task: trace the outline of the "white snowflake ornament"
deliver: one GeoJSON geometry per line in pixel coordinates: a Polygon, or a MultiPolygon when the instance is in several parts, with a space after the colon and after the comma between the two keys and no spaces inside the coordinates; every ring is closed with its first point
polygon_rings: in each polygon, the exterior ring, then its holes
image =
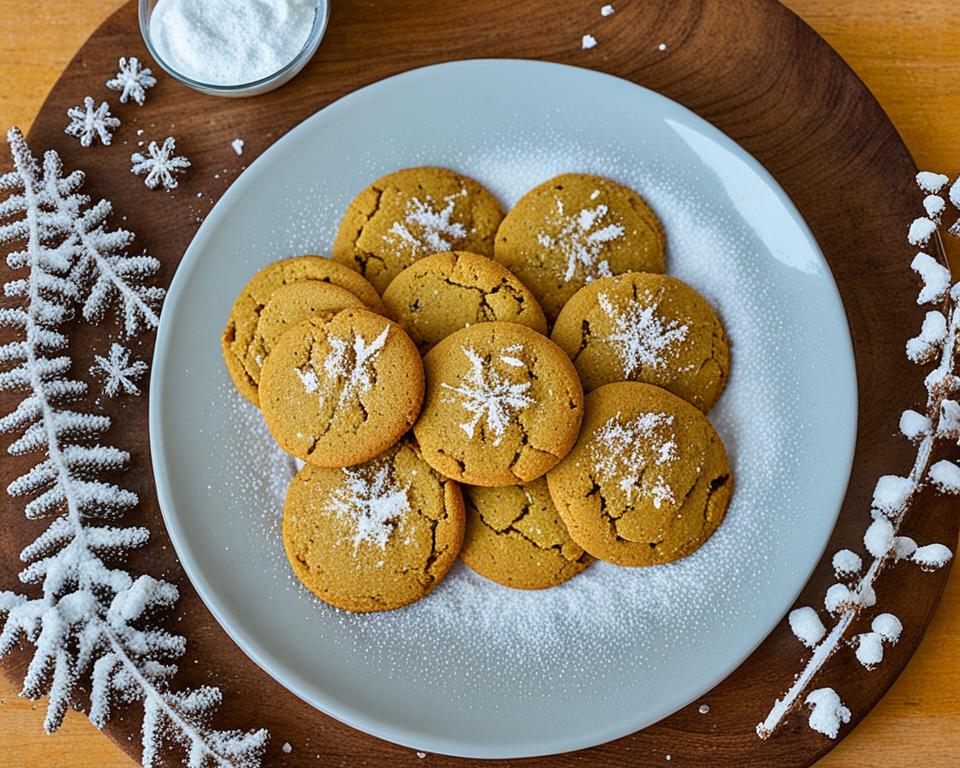
{"type": "Polygon", "coordinates": [[[146,156],[139,152],[135,152],[131,156],[132,165],[131,172],[137,175],[147,174],[143,182],[148,188],[155,189],[161,185],[167,190],[175,189],[179,184],[174,175],[190,167],[191,163],[187,158],[175,155],[176,143],[174,137],[167,137],[159,148],[154,140],[150,142],[147,148],[148,152],[146,156]]]}
{"type": "Polygon", "coordinates": [[[95,363],[90,370],[91,374],[102,378],[104,391],[107,396],[112,398],[121,393],[139,396],[141,393],[135,382],[147,371],[148,367],[147,363],[139,360],[130,362],[130,351],[118,343],[113,343],[107,357],[95,355],[95,363]]]}
{"type": "Polygon", "coordinates": [[[120,103],[126,103],[130,98],[141,107],[145,103],[146,90],[153,87],[157,82],[149,68],[142,68],[137,57],[132,57],[128,60],[123,56],[119,60],[119,70],[116,76],[105,83],[108,89],[121,92],[119,99],[120,103]]]}
{"type": "Polygon", "coordinates": [[[71,121],[65,129],[66,134],[79,138],[82,147],[90,147],[96,138],[104,145],[109,145],[112,140],[114,130],[120,126],[121,121],[111,115],[108,104],[102,101],[98,107],[90,96],[84,98],[83,108],[78,106],[69,108],[66,112],[71,121]]]}

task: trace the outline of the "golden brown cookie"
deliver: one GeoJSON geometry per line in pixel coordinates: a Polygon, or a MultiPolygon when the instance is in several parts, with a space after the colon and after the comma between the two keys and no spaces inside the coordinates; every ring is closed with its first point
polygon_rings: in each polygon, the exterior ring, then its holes
{"type": "Polygon", "coordinates": [[[594,557],[621,565],[640,566],[666,563],[691,554],[709,538],[723,518],[732,493],[733,480],[723,443],[705,416],[698,408],[661,388],[636,382],[621,382],[601,386],[586,397],[582,432],[574,448],[547,476],[549,491],[573,539],[594,557]]]}
{"type": "Polygon", "coordinates": [[[553,321],[569,298],[580,288],[596,279],[630,271],[664,272],[665,236],[660,222],[647,204],[636,192],[607,178],[580,174],[564,174],[541,184],[523,196],[504,219],[497,233],[494,258],[516,275],[537,297],[549,321],[553,321]]]}
{"type": "Polygon", "coordinates": [[[467,510],[467,527],[460,558],[472,569],[483,576],[505,586],[521,589],[543,589],[561,584],[582,571],[593,559],[572,540],[550,497],[545,479],[540,478],[527,484],[493,488],[467,487],[463,488],[467,510]]]}
{"type": "Polygon", "coordinates": [[[349,291],[334,284],[316,280],[306,280],[286,284],[277,289],[261,312],[244,364],[250,379],[259,386],[260,369],[281,336],[288,328],[313,316],[327,320],[346,308],[364,308],[363,302],[349,291]]]}
{"type": "Polygon", "coordinates": [[[401,272],[390,284],[382,296],[388,312],[407,332],[424,353],[442,339],[461,328],[487,321],[507,321],[525,325],[542,334],[547,332],[546,320],[542,310],[530,291],[501,264],[478,254],[460,251],[439,253],[422,258],[401,272]]]}
{"type": "Polygon", "coordinates": [[[439,472],[458,481],[481,486],[502,486],[539,478],[566,454],[575,441],[581,418],[583,401],[582,389],[576,371],[566,354],[546,337],[516,323],[496,322],[478,324],[456,332],[439,342],[424,358],[427,381],[423,410],[414,430],[425,460],[439,472]]]}
{"type": "Polygon", "coordinates": [[[447,169],[434,167],[417,167],[397,171],[381,178],[361,192],[348,206],[333,246],[333,259],[362,273],[382,293],[397,274],[423,256],[444,251],[461,250],[492,256],[494,238],[503,216],[502,209],[494,197],[475,180],[447,169]]]}
{"type": "Polygon", "coordinates": [[[726,384],[730,364],[729,343],[719,319],[710,306],[694,289],[681,281],[665,275],[633,272],[599,280],[579,290],[566,304],[555,322],[551,338],[571,356],[586,392],[611,382],[631,380],[658,385],[689,401],[704,411],[709,410],[720,396],[726,384]]]}
{"type": "Polygon", "coordinates": [[[260,405],[266,424],[282,449],[306,462],[320,466],[347,466],[371,459],[399,440],[414,422],[419,411],[424,391],[423,365],[415,345],[397,324],[366,309],[347,309],[328,320],[314,317],[289,328],[280,338],[261,370],[260,405]]]}
{"type": "Polygon", "coordinates": [[[465,515],[461,492],[457,484],[438,475],[422,459],[411,441],[404,441],[368,462],[351,468],[322,468],[306,465],[289,486],[283,517],[283,540],[287,556],[297,578],[313,593],[332,606],[351,611],[384,611],[407,605],[424,597],[444,577],[455,560],[463,539],[465,515]]]}
{"type": "Polygon", "coordinates": [[[248,361],[256,359],[249,355],[260,314],[275,290],[286,284],[304,280],[319,280],[342,287],[354,294],[369,308],[376,312],[386,312],[379,296],[370,284],[355,272],[322,256],[308,255],[274,262],[257,272],[246,285],[234,303],[221,343],[226,367],[237,390],[253,404],[258,405],[257,385],[247,368],[248,361]]]}

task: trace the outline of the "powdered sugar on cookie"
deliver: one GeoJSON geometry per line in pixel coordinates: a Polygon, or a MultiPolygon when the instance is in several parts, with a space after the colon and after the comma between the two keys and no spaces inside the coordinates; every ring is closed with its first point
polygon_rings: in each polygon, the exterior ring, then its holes
{"type": "Polygon", "coordinates": [[[655,508],[660,509],[664,502],[674,503],[675,499],[671,488],[657,468],[670,464],[678,457],[675,435],[672,427],[675,417],[662,412],[643,412],[627,422],[622,421],[619,413],[594,433],[594,443],[591,453],[596,478],[601,482],[615,482],[626,495],[628,503],[632,503],[634,493],[650,497],[655,508]]]}
{"type": "Polygon", "coordinates": [[[343,484],[334,491],[328,501],[328,509],[350,525],[355,552],[363,542],[384,549],[390,537],[410,510],[407,488],[399,486],[392,474],[391,465],[386,461],[380,461],[373,467],[355,469],[342,468],[343,484]]]}
{"type": "Polygon", "coordinates": [[[560,226],[558,235],[551,235],[541,231],[537,236],[538,243],[545,248],[560,250],[567,261],[563,277],[568,283],[580,274],[587,282],[612,275],[608,262],[599,257],[605,245],[623,236],[626,230],[618,223],[605,221],[609,212],[608,206],[601,203],[592,208],[584,208],[575,214],[567,215],[562,200],[556,199],[556,215],[546,223],[552,227],[560,226]]]}
{"type": "MultiPolygon", "coordinates": [[[[479,423],[485,420],[486,430],[494,436],[493,445],[499,445],[514,414],[533,404],[534,400],[528,393],[530,382],[513,382],[502,376],[471,347],[460,347],[472,365],[464,384],[455,387],[442,382],[441,387],[456,393],[460,396],[456,401],[464,409],[472,414],[472,419],[459,425],[471,440],[479,423]]],[[[517,344],[503,349],[500,358],[503,363],[513,368],[526,366],[517,355],[523,353],[522,345],[517,344]]]]}
{"type": "Polygon", "coordinates": [[[389,331],[389,325],[369,345],[361,335],[354,333],[352,341],[334,335],[328,338],[331,348],[323,364],[324,381],[319,377],[316,368],[311,362],[295,370],[307,393],[311,394],[331,389],[339,385],[340,391],[338,405],[343,405],[352,397],[362,392],[369,391],[373,383],[374,363],[385,345],[389,331]]]}
{"type": "Polygon", "coordinates": [[[429,195],[423,200],[415,197],[408,201],[403,221],[394,222],[384,240],[390,244],[408,249],[419,255],[424,255],[451,250],[455,244],[467,237],[469,231],[463,224],[452,220],[457,201],[467,197],[467,191],[464,187],[459,193],[447,196],[443,200],[444,206],[441,210],[435,207],[433,198],[429,195]]]}
{"type": "Polygon", "coordinates": [[[615,331],[603,339],[613,345],[623,365],[625,377],[632,377],[644,367],[655,369],[663,367],[668,356],[688,336],[688,327],[675,320],[667,321],[658,312],[659,306],[650,291],[645,291],[642,301],[629,301],[622,309],[614,305],[607,295],[602,293],[597,296],[600,306],[613,323],[615,331]]]}

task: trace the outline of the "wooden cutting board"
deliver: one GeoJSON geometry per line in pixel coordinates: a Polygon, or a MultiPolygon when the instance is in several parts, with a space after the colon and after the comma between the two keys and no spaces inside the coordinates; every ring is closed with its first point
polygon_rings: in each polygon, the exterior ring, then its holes
{"type": "MultiPolygon", "coordinates": [[[[911,300],[910,252],[899,235],[917,211],[912,160],[889,121],[859,80],[820,38],[782,6],[767,0],[625,4],[599,31],[597,2],[538,3],[534,0],[412,3],[397,1],[336,3],[322,50],[297,80],[274,94],[248,101],[227,101],[198,95],[163,77],[142,111],[130,104],[115,110],[124,121],[113,148],[84,149],[62,133],[65,109],[87,95],[107,99],[103,83],[121,54],[147,58],[137,27],[134,2],[121,9],[83,47],[51,93],[29,136],[34,148],[60,150],[66,166],[89,172],[88,192],[113,199],[117,217],[139,234],[138,244],[162,260],[167,281],[204,214],[241,168],[228,143],[237,135],[247,140],[243,161],[248,162],[285,131],[332,100],[367,83],[427,63],[484,55],[538,58],[597,68],[653,88],[697,111],[749,149],[777,177],[808,220],[834,271],[849,316],[857,358],[861,403],[858,449],[850,490],[828,553],[843,545],[858,548],[873,485],[878,474],[905,470],[912,454],[906,442],[892,437],[900,410],[923,401],[919,373],[903,359],[902,344],[918,327],[922,312],[911,300]],[[129,172],[128,154],[140,128],[150,139],[172,134],[195,165],[175,194],[151,194],[129,172]],[[594,32],[601,43],[591,51],[579,50],[583,33],[594,32]]],[[[147,402],[129,399],[105,404],[115,426],[108,439],[132,452],[134,469],[124,480],[141,495],[141,505],[130,521],[149,525],[155,538],[131,565],[176,581],[184,592],[175,629],[188,637],[190,649],[179,679],[185,685],[214,681],[223,688],[227,702],[219,726],[266,726],[274,734],[266,764],[306,765],[366,762],[372,765],[422,765],[414,753],[350,730],[295,699],[254,666],[223,634],[183,577],[165,537],[152,486],[146,431],[147,402]],[[296,746],[289,756],[279,750],[285,741],[296,746]]],[[[644,732],[583,753],[527,764],[663,765],[667,754],[679,765],[806,765],[833,744],[807,729],[797,716],[776,738],[760,743],[752,729],[801,664],[801,647],[782,624],[740,669],[705,698],[712,710],[706,718],[693,705],[644,732]]],[[[878,584],[881,606],[904,619],[906,634],[877,671],[866,674],[849,653],[838,656],[827,668],[822,682],[839,686],[856,719],[868,712],[907,662],[935,608],[948,572],[926,575],[909,568],[878,584]]],[[[21,505],[3,496],[8,531],[0,545],[0,588],[14,587],[20,549],[35,537],[38,525],[24,520],[21,505]]],[[[958,522],[947,501],[929,495],[913,513],[905,532],[922,540],[955,542],[958,522]]],[[[77,371],[85,370],[90,349],[101,349],[108,329],[78,328],[72,339],[77,371]]],[[[137,712],[110,726],[110,736],[136,754],[137,712]]],[[[816,604],[833,577],[828,563],[822,563],[799,602],[816,604]]],[[[7,483],[23,465],[5,457],[0,478],[7,483]]],[[[5,666],[10,675],[20,675],[28,657],[21,653],[5,666]]],[[[467,764],[432,755],[431,764],[467,764]]]]}

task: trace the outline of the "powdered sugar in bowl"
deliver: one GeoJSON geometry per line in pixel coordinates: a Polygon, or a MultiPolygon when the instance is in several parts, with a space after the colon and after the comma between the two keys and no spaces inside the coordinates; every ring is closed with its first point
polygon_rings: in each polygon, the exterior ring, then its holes
{"type": "Polygon", "coordinates": [[[257,95],[278,88],[297,74],[313,56],[324,34],[329,17],[329,0],[139,0],[139,19],[142,36],[151,55],[163,70],[183,84],[207,94],[233,97],[257,95]]]}

